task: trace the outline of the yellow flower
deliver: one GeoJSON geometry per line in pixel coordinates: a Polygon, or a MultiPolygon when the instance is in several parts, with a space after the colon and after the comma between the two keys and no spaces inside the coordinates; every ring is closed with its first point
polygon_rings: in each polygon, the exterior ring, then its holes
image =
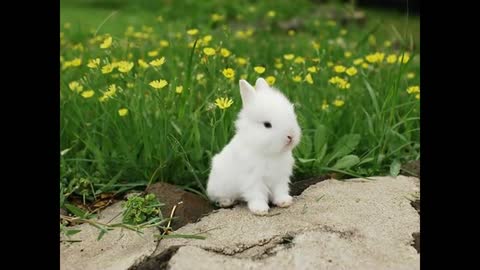
{"type": "Polygon", "coordinates": [[[225,16],[215,13],[211,15],[211,20],[214,22],[222,21],[225,18],[223,17],[225,16]]]}
{"type": "Polygon", "coordinates": [[[134,83],[130,82],[129,82],[126,84],[127,88],[133,88],[135,86],[134,83]]]}
{"type": "Polygon", "coordinates": [[[147,54],[148,56],[153,57],[157,56],[159,53],[159,52],[155,50],[156,51],[149,51],[147,54]]]}
{"type": "Polygon", "coordinates": [[[321,108],[323,110],[328,110],[329,106],[329,105],[326,100],[323,100],[323,102],[321,108]]]}
{"type": "Polygon", "coordinates": [[[155,80],[149,83],[150,86],[156,89],[160,89],[165,87],[169,83],[165,80],[161,79],[162,80],[155,80]]]}
{"type": "Polygon", "coordinates": [[[225,68],[222,72],[225,77],[229,79],[233,79],[235,75],[235,71],[231,68],[225,68]]]}
{"type": "Polygon", "coordinates": [[[295,58],[294,63],[301,64],[301,63],[305,63],[305,59],[306,58],[302,57],[299,56],[295,58]]]}
{"type": "Polygon", "coordinates": [[[276,79],[274,76],[267,76],[269,77],[265,77],[267,78],[265,79],[270,86],[271,86],[275,83],[276,79]]]}
{"type": "Polygon", "coordinates": [[[88,90],[84,91],[81,93],[82,97],[87,98],[85,99],[90,98],[96,93],[92,90],[88,90]]]}
{"type": "Polygon", "coordinates": [[[346,72],[349,76],[355,76],[353,75],[357,74],[357,69],[355,67],[351,67],[347,69],[346,72]]]}
{"type": "Polygon", "coordinates": [[[83,86],[81,85],[77,81],[73,81],[71,82],[70,82],[68,86],[69,86],[70,90],[74,91],[79,92],[83,91],[83,86]]]}
{"type": "Polygon", "coordinates": [[[349,32],[345,29],[341,29],[340,34],[341,35],[345,35],[349,32]]]}
{"type": "Polygon", "coordinates": [[[353,54],[349,51],[346,51],[344,54],[345,58],[350,58],[352,55],[353,54]]]}
{"type": "Polygon", "coordinates": [[[399,56],[398,61],[398,62],[402,62],[403,64],[407,63],[410,59],[410,54],[408,53],[404,53],[403,55],[399,56]]]}
{"type": "Polygon", "coordinates": [[[115,95],[116,91],[116,85],[115,84],[109,85],[108,90],[104,93],[108,95],[106,96],[111,96],[115,95]]]}
{"type": "Polygon", "coordinates": [[[118,64],[118,71],[123,72],[121,73],[126,73],[130,71],[133,68],[134,64],[133,62],[124,61],[120,61],[118,64]]]}
{"type": "Polygon", "coordinates": [[[275,68],[280,69],[284,66],[283,65],[282,63],[276,63],[274,64],[275,68]]]}
{"type": "Polygon", "coordinates": [[[320,49],[320,44],[315,41],[311,41],[311,44],[313,48],[317,50],[320,49]]]}
{"type": "Polygon", "coordinates": [[[339,99],[335,99],[333,102],[333,105],[337,107],[339,107],[343,106],[345,102],[343,100],[339,99]]]}
{"type": "Polygon", "coordinates": [[[193,35],[197,35],[199,31],[198,29],[189,29],[188,31],[187,29],[187,34],[193,36],[193,35]]]}
{"type": "Polygon", "coordinates": [[[388,48],[389,46],[390,48],[392,44],[390,40],[389,42],[388,40],[384,42],[384,46],[388,48]]]}
{"type": "Polygon", "coordinates": [[[343,80],[343,79],[337,76],[333,76],[335,77],[330,78],[328,82],[332,84],[336,84],[340,81],[343,80]]]}
{"type": "Polygon", "coordinates": [[[365,63],[362,63],[362,68],[366,69],[369,68],[369,64],[365,63]]]}
{"type": "Polygon", "coordinates": [[[215,49],[214,49],[210,47],[207,47],[203,49],[204,54],[208,56],[216,55],[215,54],[215,49]]]}
{"type": "Polygon", "coordinates": [[[314,66],[310,66],[312,67],[308,67],[307,70],[312,73],[315,73],[319,70],[314,66]]]}
{"type": "Polygon", "coordinates": [[[104,40],[100,46],[100,48],[105,49],[109,48],[110,46],[111,48],[112,42],[113,40],[111,36],[109,36],[105,39],[104,40]]]}
{"type": "Polygon", "coordinates": [[[261,66],[255,66],[254,69],[255,72],[259,74],[261,74],[265,72],[265,67],[261,66]]]}
{"type": "Polygon", "coordinates": [[[127,115],[128,113],[128,109],[124,108],[120,109],[118,111],[119,116],[123,117],[127,115]]]}
{"type": "Polygon", "coordinates": [[[314,82],[312,77],[310,73],[308,73],[305,78],[305,81],[310,84],[313,84],[314,82]]]}
{"type": "Polygon", "coordinates": [[[295,82],[300,82],[302,80],[301,76],[297,75],[295,76],[291,79],[295,82]]]}
{"type": "Polygon", "coordinates": [[[113,84],[111,85],[110,85],[107,91],[103,93],[103,96],[99,98],[100,103],[101,102],[104,102],[115,95],[116,93],[116,86],[117,85],[113,84]]]}
{"type": "Polygon", "coordinates": [[[295,57],[294,54],[284,54],[283,56],[285,60],[291,60],[295,57]]]}
{"type": "Polygon", "coordinates": [[[420,93],[420,87],[418,86],[412,86],[407,88],[407,93],[409,94],[413,94],[420,93]]]}
{"type": "Polygon", "coordinates": [[[320,58],[312,58],[312,61],[318,63],[320,62],[320,58]]]}
{"type": "Polygon", "coordinates": [[[103,66],[101,70],[102,74],[107,74],[112,72],[114,68],[114,65],[112,64],[107,64],[103,66]]]}
{"type": "Polygon", "coordinates": [[[327,66],[330,67],[331,67],[335,64],[334,63],[329,61],[328,63],[327,61],[327,66]]]}
{"type": "Polygon", "coordinates": [[[420,94],[416,94],[415,98],[419,100],[420,98],[420,94]]]}
{"type": "Polygon", "coordinates": [[[97,68],[100,63],[100,58],[94,58],[96,59],[92,59],[88,60],[88,62],[87,67],[92,68],[97,68]]]}
{"type": "Polygon", "coordinates": [[[276,12],[272,10],[271,10],[267,12],[267,17],[272,18],[276,16],[276,12]]]}
{"type": "Polygon", "coordinates": [[[246,59],[241,57],[237,57],[235,60],[237,64],[243,66],[241,65],[246,65],[247,61],[246,59]]]}
{"type": "Polygon", "coordinates": [[[224,110],[228,108],[233,104],[233,100],[229,98],[217,98],[215,101],[216,106],[224,110]]]}
{"type": "Polygon", "coordinates": [[[397,56],[395,54],[391,54],[389,55],[388,55],[386,60],[388,64],[389,63],[392,64],[397,62],[397,56]]]}
{"type": "Polygon", "coordinates": [[[357,58],[359,59],[355,59],[353,62],[354,65],[359,65],[363,63],[365,61],[361,58],[357,58]]]}
{"type": "Polygon", "coordinates": [[[138,59],[138,63],[140,66],[140,67],[144,68],[148,68],[149,66],[149,64],[142,59],[138,59]]]}
{"type": "Polygon", "coordinates": [[[246,39],[247,37],[247,35],[245,31],[239,30],[235,32],[235,37],[239,39],[246,39]]]}
{"type": "Polygon", "coordinates": [[[76,58],[70,61],[71,65],[72,66],[77,67],[75,66],[80,66],[82,62],[82,59],[80,58],[76,58]]]}
{"type": "Polygon", "coordinates": [[[179,94],[181,94],[183,91],[183,86],[178,86],[175,88],[175,92],[179,94]]]}
{"type": "Polygon", "coordinates": [[[168,47],[169,46],[169,42],[166,40],[160,40],[159,45],[162,47],[168,47]]]}
{"type": "Polygon", "coordinates": [[[333,76],[335,77],[330,78],[328,82],[335,85],[341,89],[346,89],[350,88],[350,83],[346,80],[337,76],[333,76]]]}
{"type": "Polygon", "coordinates": [[[202,73],[200,73],[196,75],[196,80],[199,81],[203,79],[204,78],[204,74],[202,73]]]}
{"type": "Polygon", "coordinates": [[[293,30],[288,30],[287,34],[290,36],[294,36],[295,35],[295,31],[293,30]]]}
{"type": "Polygon", "coordinates": [[[413,79],[415,77],[415,73],[411,72],[410,71],[407,75],[408,80],[409,79],[413,79]]]}
{"type": "Polygon", "coordinates": [[[225,48],[221,48],[220,53],[222,56],[226,58],[227,57],[231,55],[231,52],[229,50],[225,48]]]}
{"type": "Polygon", "coordinates": [[[365,57],[368,62],[373,63],[374,63],[378,61],[377,56],[376,54],[370,54],[365,57]]]}
{"type": "Polygon", "coordinates": [[[384,58],[384,53],[381,53],[377,52],[373,54],[370,54],[365,57],[367,61],[371,63],[382,62],[384,58]]]}
{"type": "Polygon", "coordinates": [[[338,73],[342,73],[345,72],[346,68],[344,66],[340,65],[336,65],[334,68],[334,71],[338,73]]]}
{"type": "Polygon", "coordinates": [[[72,47],[73,50],[83,51],[84,49],[83,45],[80,43],[77,44],[72,47]]]}
{"type": "Polygon", "coordinates": [[[205,44],[208,44],[212,39],[212,35],[207,35],[203,37],[202,40],[205,44]]]}
{"type": "Polygon", "coordinates": [[[149,63],[150,65],[155,66],[160,66],[164,64],[165,62],[165,57],[160,57],[162,58],[156,59],[154,60],[149,63]]]}

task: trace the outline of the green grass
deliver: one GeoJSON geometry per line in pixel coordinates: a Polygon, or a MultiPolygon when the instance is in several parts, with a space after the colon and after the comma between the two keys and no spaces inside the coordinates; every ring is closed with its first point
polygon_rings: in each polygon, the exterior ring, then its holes
{"type": "MultiPolygon", "coordinates": [[[[335,171],[364,176],[396,171],[397,163],[419,158],[419,100],[405,90],[410,86],[419,85],[419,19],[399,14],[367,10],[367,24],[362,26],[354,24],[342,26],[338,20],[335,25],[319,13],[324,8],[306,0],[295,2],[295,8],[291,8],[291,1],[262,1],[253,4],[249,1],[138,1],[136,5],[117,0],[105,5],[82,4],[78,1],[61,2],[61,66],[76,58],[82,59],[81,66],[61,68],[61,132],[60,141],[62,150],[69,149],[61,157],[61,204],[71,192],[90,197],[108,191],[118,192],[158,181],[165,181],[202,192],[209,172],[210,158],[227,143],[234,133],[234,120],[241,107],[238,84],[241,75],[253,84],[259,75],[254,72],[253,66],[263,66],[267,69],[261,76],[275,76],[275,85],[294,102],[304,136],[295,153],[296,160],[295,179],[335,171]],[[116,69],[109,74],[87,67],[88,60],[99,57],[102,66],[117,61],[126,60],[135,64],[129,72],[123,73],[116,69]],[[291,36],[277,26],[277,22],[300,17],[305,25],[291,36]],[[381,63],[369,63],[368,69],[352,63],[361,57],[367,63],[366,56],[376,52],[385,53],[381,63]],[[148,61],[164,56],[167,62],[159,67],[140,68],[138,58],[148,61]],[[214,56],[205,57],[203,47],[227,48],[232,54],[223,58],[219,52],[214,56]],[[410,60],[405,63],[387,64],[387,55],[410,53],[410,60]],[[335,72],[329,64],[357,67],[358,73],[353,76],[335,72]],[[232,98],[234,104],[224,111],[213,105],[218,97],[232,98]],[[342,89],[328,82],[333,75],[347,79],[351,88],[342,89]],[[116,85],[116,95],[102,103],[98,100],[112,83],[116,85]],[[208,45],[198,44],[195,50],[187,45],[207,35],[213,36],[208,45]],[[151,80],[167,79],[168,85],[158,91],[149,85],[151,80]],[[305,63],[295,63],[282,57],[288,52],[305,58],[305,63]],[[235,70],[235,80],[226,79],[221,72],[225,67],[235,70]],[[109,34],[113,37],[113,46],[101,50],[100,45],[109,34]],[[320,71],[312,73],[313,85],[304,80],[312,65],[320,71]],[[254,29],[252,36],[238,39],[236,32],[254,29]],[[68,85],[74,80],[84,87],[82,91],[72,91],[68,85]],[[212,22],[211,13],[224,15],[224,21],[212,22]],[[94,96],[86,99],[80,94],[87,90],[94,90],[94,96]],[[185,32],[193,27],[200,33],[192,37],[185,32]],[[246,65],[238,65],[236,57],[248,58],[246,65]],[[117,111],[128,108],[128,115],[121,117],[117,111]],[[277,14],[272,18],[265,16],[271,9],[277,14]],[[169,47],[160,47],[160,40],[168,41],[169,47]],[[157,50],[159,56],[149,57],[148,52],[157,50]],[[280,69],[275,67],[276,58],[284,65],[280,69]],[[176,86],[183,86],[183,93],[175,93],[176,86]],[[345,102],[340,108],[334,105],[335,100],[345,102]],[[312,40],[320,44],[319,50],[312,47],[312,40]],[[297,75],[303,78],[299,83],[291,79],[297,75]],[[386,48],[384,41],[392,42],[392,46],[386,48]],[[413,78],[407,78],[408,73],[416,74],[413,78]]],[[[341,6],[340,11],[349,9],[341,6]]]]}

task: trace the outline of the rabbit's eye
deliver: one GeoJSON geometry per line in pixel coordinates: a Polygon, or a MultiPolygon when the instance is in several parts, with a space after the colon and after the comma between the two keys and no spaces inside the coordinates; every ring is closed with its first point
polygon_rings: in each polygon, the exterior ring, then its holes
{"type": "Polygon", "coordinates": [[[271,128],[272,126],[270,122],[265,122],[263,123],[266,128],[271,128]]]}

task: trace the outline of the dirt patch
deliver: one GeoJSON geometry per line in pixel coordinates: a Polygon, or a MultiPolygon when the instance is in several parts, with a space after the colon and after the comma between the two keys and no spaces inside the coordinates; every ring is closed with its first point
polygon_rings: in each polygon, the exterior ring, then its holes
{"type": "Polygon", "coordinates": [[[290,195],[293,196],[297,196],[301,194],[304,190],[313,185],[325,180],[331,179],[331,175],[323,175],[325,176],[321,176],[298,181],[291,183],[290,188],[290,195]]]}
{"type": "Polygon", "coordinates": [[[401,173],[404,175],[409,176],[420,177],[420,160],[414,160],[416,161],[411,161],[403,165],[402,164],[401,173]]]}
{"type": "Polygon", "coordinates": [[[178,250],[181,246],[171,246],[166,250],[159,254],[148,258],[134,266],[130,267],[129,270],[163,270],[167,269],[169,261],[178,250]]]}
{"type": "Polygon", "coordinates": [[[166,183],[161,182],[152,185],[145,190],[145,192],[155,194],[158,200],[165,205],[161,207],[162,214],[166,217],[170,215],[174,206],[176,206],[174,214],[174,218],[171,225],[172,229],[175,230],[189,223],[195,222],[202,217],[210,213],[214,209],[208,200],[196,194],[182,190],[176,186],[166,183]]]}
{"type": "Polygon", "coordinates": [[[413,208],[415,208],[419,215],[420,213],[420,199],[416,199],[418,200],[411,201],[411,203],[409,204],[411,204],[413,208]]]}
{"type": "Polygon", "coordinates": [[[414,240],[412,244],[412,246],[416,249],[419,254],[420,252],[420,232],[416,232],[412,234],[412,235],[414,239],[414,240]]]}

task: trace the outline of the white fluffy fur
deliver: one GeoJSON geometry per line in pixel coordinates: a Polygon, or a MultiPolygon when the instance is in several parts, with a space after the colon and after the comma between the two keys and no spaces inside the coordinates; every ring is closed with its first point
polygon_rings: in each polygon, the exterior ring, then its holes
{"type": "Polygon", "coordinates": [[[293,148],[297,146],[301,137],[301,131],[297,121],[293,106],[287,98],[278,90],[270,87],[263,78],[259,78],[253,88],[245,79],[239,82],[243,106],[235,123],[236,127],[236,133],[228,145],[224,147],[222,151],[213,157],[211,170],[207,187],[207,193],[210,199],[216,202],[222,207],[228,207],[238,200],[246,201],[250,210],[256,215],[266,215],[269,209],[268,201],[280,207],[288,207],[293,203],[292,198],[289,194],[289,184],[293,169],[294,161],[292,154],[293,148]],[[272,127],[267,129],[263,122],[270,122],[272,127]]]}

